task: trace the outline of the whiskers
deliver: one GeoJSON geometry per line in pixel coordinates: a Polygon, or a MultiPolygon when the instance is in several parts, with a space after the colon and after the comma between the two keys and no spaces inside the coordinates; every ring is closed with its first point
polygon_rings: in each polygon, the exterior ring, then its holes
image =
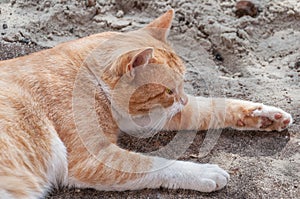
{"type": "Polygon", "coordinates": [[[183,104],[182,106],[182,104],[178,102],[174,102],[174,104],[169,108],[168,113],[168,118],[170,119],[179,112],[181,112],[183,110],[184,106],[183,104]]]}
{"type": "Polygon", "coordinates": [[[157,145],[155,143],[160,140],[161,136],[165,135],[167,134],[158,132],[163,131],[165,126],[171,121],[174,116],[184,108],[184,105],[178,102],[174,102],[172,106],[164,108],[162,106],[152,109],[149,114],[137,117],[132,120],[127,120],[122,124],[126,127],[130,126],[131,127],[122,131],[126,133],[133,137],[133,140],[143,143],[139,147],[135,148],[135,151],[145,151],[145,149],[153,149],[153,145],[157,145]]]}
{"type": "Polygon", "coordinates": [[[146,134],[154,136],[158,131],[163,130],[163,128],[172,118],[174,116],[179,112],[182,111],[182,110],[184,106],[180,103],[178,102],[174,102],[172,106],[166,109],[163,110],[165,111],[164,113],[159,115],[160,119],[152,126],[149,133],[146,134]]]}
{"type": "Polygon", "coordinates": [[[163,114],[158,117],[160,117],[154,124],[153,123],[149,129],[145,129],[145,131],[148,131],[143,133],[143,136],[140,137],[142,138],[146,138],[151,137],[151,140],[153,136],[158,132],[163,129],[163,128],[166,123],[166,122],[169,118],[168,119],[168,114],[163,114]]]}
{"type": "Polygon", "coordinates": [[[155,122],[151,129],[147,129],[149,130],[142,135],[146,135],[139,138],[149,138],[147,141],[147,143],[151,143],[156,136],[156,140],[159,140],[160,135],[155,136],[159,131],[163,130],[163,128],[166,124],[170,122],[170,121],[178,112],[182,111],[184,107],[185,106],[178,102],[174,102],[174,104],[170,107],[166,109],[163,109],[167,112],[164,114],[160,115],[160,119],[155,122]]]}

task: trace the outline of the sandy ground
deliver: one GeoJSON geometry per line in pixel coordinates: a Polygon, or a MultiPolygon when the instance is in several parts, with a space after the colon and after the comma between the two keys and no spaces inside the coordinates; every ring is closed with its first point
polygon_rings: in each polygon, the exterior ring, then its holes
{"type": "MultiPolygon", "coordinates": [[[[171,7],[175,9],[176,13],[170,36],[170,40],[177,52],[185,62],[188,69],[186,77],[186,88],[187,92],[195,95],[237,98],[259,102],[280,107],[293,115],[294,121],[293,126],[287,130],[280,133],[276,132],[260,132],[250,131],[242,132],[229,129],[223,130],[221,136],[216,144],[207,156],[201,158],[197,158],[201,144],[209,132],[198,132],[194,140],[188,149],[180,158],[191,161],[217,163],[231,174],[231,180],[226,188],[215,193],[207,194],[185,190],[169,190],[165,189],[117,192],[104,192],[92,190],[68,189],[55,190],[45,198],[57,199],[62,198],[244,198],[300,198],[300,80],[300,2],[296,0],[276,0],[254,1],[259,11],[257,17],[246,16],[239,18],[235,15],[235,7],[236,1],[232,0],[185,1],[181,0],[168,1],[158,0],[154,1],[140,0],[131,1],[111,0],[84,1],[56,0],[0,0],[0,59],[12,58],[53,46],[61,42],[108,30],[119,31],[127,31],[141,27],[171,7]]],[[[125,148],[142,152],[148,152],[166,144],[174,137],[176,133],[163,132],[150,139],[137,139],[124,134],[120,137],[119,144],[125,148]]],[[[187,137],[191,136],[186,132],[187,137]]]]}

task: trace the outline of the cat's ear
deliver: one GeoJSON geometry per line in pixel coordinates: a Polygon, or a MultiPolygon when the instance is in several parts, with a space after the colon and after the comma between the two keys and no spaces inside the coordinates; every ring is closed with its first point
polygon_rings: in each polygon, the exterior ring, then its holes
{"type": "Polygon", "coordinates": [[[131,56],[131,60],[128,64],[126,69],[126,73],[127,73],[133,78],[135,75],[135,68],[139,66],[144,66],[148,64],[150,59],[153,57],[153,48],[149,47],[144,49],[139,50],[135,50],[131,52],[130,51],[131,56]]]}
{"type": "Polygon", "coordinates": [[[147,31],[155,38],[161,41],[166,42],[172,23],[172,21],[174,17],[174,11],[172,8],[165,13],[153,21],[145,27],[143,29],[147,31]]]}

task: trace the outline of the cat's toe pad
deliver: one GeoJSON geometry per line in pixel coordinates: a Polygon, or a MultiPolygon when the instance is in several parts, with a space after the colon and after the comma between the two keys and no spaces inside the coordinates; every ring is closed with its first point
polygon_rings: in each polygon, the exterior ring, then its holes
{"type": "Polygon", "coordinates": [[[279,131],[283,130],[288,127],[292,123],[292,119],[291,115],[278,108],[270,106],[262,105],[262,106],[254,110],[251,115],[252,116],[259,119],[258,120],[257,127],[260,129],[268,131],[276,130],[279,131]]]}

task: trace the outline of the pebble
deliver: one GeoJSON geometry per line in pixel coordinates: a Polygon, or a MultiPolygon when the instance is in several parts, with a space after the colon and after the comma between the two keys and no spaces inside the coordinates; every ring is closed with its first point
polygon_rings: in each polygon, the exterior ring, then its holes
{"type": "Polygon", "coordinates": [[[236,4],[236,11],[235,13],[237,17],[241,17],[247,15],[252,17],[256,17],[258,13],[258,9],[253,2],[249,1],[238,1],[236,4]]]}
{"type": "Polygon", "coordinates": [[[269,63],[273,62],[273,58],[269,58],[268,61],[269,63]]]}
{"type": "Polygon", "coordinates": [[[88,7],[92,7],[96,5],[96,0],[86,0],[86,6],[88,7]]]}
{"type": "Polygon", "coordinates": [[[21,38],[23,39],[19,40],[20,43],[29,44],[31,43],[31,40],[27,38],[21,38]]]}
{"type": "Polygon", "coordinates": [[[239,72],[237,72],[233,74],[233,78],[238,77],[243,77],[243,73],[239,72]]]}
{"type": "Polygon", "coordinates": [[[8,27],[8,25],[6,24],[4,24],[2,25],[3,29],[7,29],[8,27]]]}
{"type": "Polygon", "coordinates": [[[222,61],[224,60],[220,53],[216,53],[215,58],[217,59],[215,60],[222,61]]]}
{"type": "Polygon", "coordinates": [[[3,39],[3,41],[9,42],[13,42],[12,38],[10,37],[4,36],[6,37],[1,38],[3,39]]]}
{"type": "Polygon", "coordinates": [[[49,8],[51,6],[51,2],[50,1],[46,1],[44,4],[44,7],[49,8]]]}
{"type": "Polygon", "coordinates": [[[220,62],[224,61],[224,59],[221,54],[221,53],[218,52],[218,50],[214,49],[213,52],[212,52],[215,57],[215,59],[218,61],[222,61],[220,62]]]}
{"type": "Polygon", "coordinates": [[[125,27],[130,25],[130,22],[128,21],[116,21],[110,25],[112,28],[117,29],[121,29],[125,27]]]}
{"type": "Polygon", "coordinates": [[[294,65],[294,67],[295,69],[299,69],[300,67],[300,60],[298,61],[296,61],[294,65]]]}
{"type": "Polygon", "coordinates": [[[117,18],[122,18],[124,16],[124,12],[121,10],[119,10],[116,15],[117,18]]]}
{"type": "Polygon", "coordinates": [[[295,12],[292,10],[288,10],[287,13],[289,15],[295,15],[295,12]]]}

